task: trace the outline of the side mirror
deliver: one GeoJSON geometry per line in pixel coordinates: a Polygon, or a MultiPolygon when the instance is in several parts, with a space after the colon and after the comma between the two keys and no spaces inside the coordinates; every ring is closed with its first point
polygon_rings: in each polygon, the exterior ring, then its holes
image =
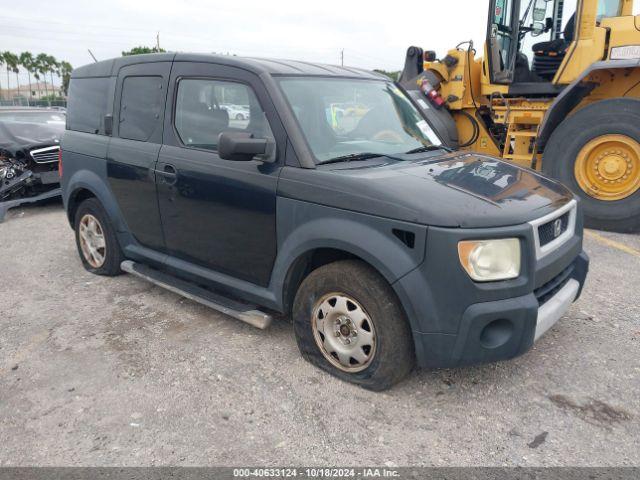
{"type": "Polygon", "coordinates": [[[540,22],[534,22],[532,28],[532,33],[534,36],[538,36],[546,32],[547,31],[547,27],[546,23],[540,22]]]}
{"type": "Polygon", "coordinates": [[[536,0],[533,11],[533,18],[534,22],[542,22],[546,19],[547,5],[547,0],[536,0]]]}
{"type": "Polygon", "coordinates": [[[251,161],[258,155],[265,155],[260,160],[264,162],[271,163],[275,161],[274,149],[275,143],[265,138],[254,138],[253,134],[245,132],[223,132],[219,134],[218,143],[218,154],[221,159],[235,161],[251,161]]]}

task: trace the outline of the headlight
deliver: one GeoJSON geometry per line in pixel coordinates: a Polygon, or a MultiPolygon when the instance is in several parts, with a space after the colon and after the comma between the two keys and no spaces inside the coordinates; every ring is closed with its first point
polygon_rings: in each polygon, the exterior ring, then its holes
{"type": "Polygon", "coordinates": [[[459,257],[462,265],[473,280],[479,282],[485,282],[512,279],[518,277],[520,273],[521,261],[520,241],[516,238],[472,241],[463,241],[458,244],[459,257]]]}

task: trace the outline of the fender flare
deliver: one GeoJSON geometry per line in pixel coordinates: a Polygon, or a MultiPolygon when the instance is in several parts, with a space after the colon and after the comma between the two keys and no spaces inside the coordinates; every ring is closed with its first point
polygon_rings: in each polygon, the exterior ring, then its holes
{"type": "Polygon", "coordinates": [[[64,203],[67,209],[67,217],[72,225],[74,220],[69,216],[69,208],[77,193],[81,190],[88,190],[98,199],[104,208],[113,224],[118,232],[126,231],[126,225],[111,191],[97,173],[86,169],[82,169],[75,172],[67,182],[63,191],[63,197],[64,203]]]}
{"type": "MultiPolygon", "coordinates": [[[[369,252],[350,242],[335,239],[320,239],[301,244],[281,263],[274,266],[273,282],[271,288],[275,293],[279,308],[283,311],[287,310],[287,306],[294,297],[286,298],[289,293],[289,276],[302,259],[314,251],[327,248],[338,250],[353,255],[369,265],[385,279],[394,291],[412,329],[416,330],[419,324],[413,314],[413,308],[407,302],[409,298],[398,282],[400,277],[396,278],[390,267],[369,252]]],[[[420,266],[419,263],[405,273],[409,274],[420,266]]]]}
{"type": "Polygon", "coordinates": [[[420,266],[424,261],[426,249],[427,227],[330,208],[289,199],[282,199],[278,206],[278,218],[283,220],[278,225],[278,249],[280,253],[275,260],[269,289],[273,292],[280,306],[285,307],[289,276],[300,260],[317,249],[334,249],[350,254],[361,259],[377,271],[395,290],[397,281],[420,266]],[[416,236],[413,248],[406,247],[392,232],[393,228],[407,229],[416,236]],[[295,217],[305,219],[304,223],[297,225],[295,217]],[[366,249],[362,244],[366,238],[366,249]],[[358,219],[348,218],[357,215],[358,219]]]}
{"type": "Polygon", "coordinates": [[[586,96],[597,86],[585,80],[593,71],[632,68],[640,67],[640,60],[633,59],[629,60],[601,61],[594,63],[583,72],[581,76],[563,90],[556,98],[546,113],[540,128],[540,132],[538,136],[538,148],[544,148],[555,130],[566,117],[580,102],[586,96]]]}

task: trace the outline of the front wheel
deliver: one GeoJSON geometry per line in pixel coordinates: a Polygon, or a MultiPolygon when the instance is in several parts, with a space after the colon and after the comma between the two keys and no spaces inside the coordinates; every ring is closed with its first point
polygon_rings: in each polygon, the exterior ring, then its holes
{"type": "Polygon", "coordinates": [[[414,347],[410,328],[395,293],[385,279],[363,262],[350,260],[328,264],[312,272],[302,283],[295,298],[293,310],[294,328],[299,349],[306,360],[339,378],[371,390],[379,391],[389,388],[401,380],[413,369],[415,362],[414,347]]]}
{"type": "Polygon", "coordinates": [[[640,100],[623,98],[601,101],[583,108],[566,119],[554,132],[545,149],[543,160],[543,171],[566,184],[581,198],[584,210],[586,226],[593,228],[623,232],[640,230],[640,100]]]}

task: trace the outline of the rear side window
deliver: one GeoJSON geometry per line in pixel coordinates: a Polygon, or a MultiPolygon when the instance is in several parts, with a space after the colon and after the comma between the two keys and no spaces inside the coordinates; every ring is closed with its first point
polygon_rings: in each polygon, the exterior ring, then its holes
{"type": "Polygon", "coordinates": [[[160,114],[163,107],[164,91],[162,87],[163,82],[161,76],[131,76],[125,78],[123,82],[119,121],[119,137],[132,140],[147,141],[160,123],[160,114]]]}
{"type": "Polygon", "coordinates": [[[107,112],[109,83],[109,77],[101,77],[99,78],[84,78],[72,79],[70,83],[69,92],[67,116],[67,121],[68,129],[76,131],[96,134],[101,133],[104,116],[107,112]]]}
{"type": "Polygon", "coordinates": [[[258,138],[273,138],[272,134],[265,115],[252,89],[244,84],[224,81],[203,79],[181,79],[178,84],[178,88],[175,112],[175,127],[183,144],[188,147],[212,150],[217,150],[218,135],[225,131],[240,131],[249,132],[258,138]]]}

